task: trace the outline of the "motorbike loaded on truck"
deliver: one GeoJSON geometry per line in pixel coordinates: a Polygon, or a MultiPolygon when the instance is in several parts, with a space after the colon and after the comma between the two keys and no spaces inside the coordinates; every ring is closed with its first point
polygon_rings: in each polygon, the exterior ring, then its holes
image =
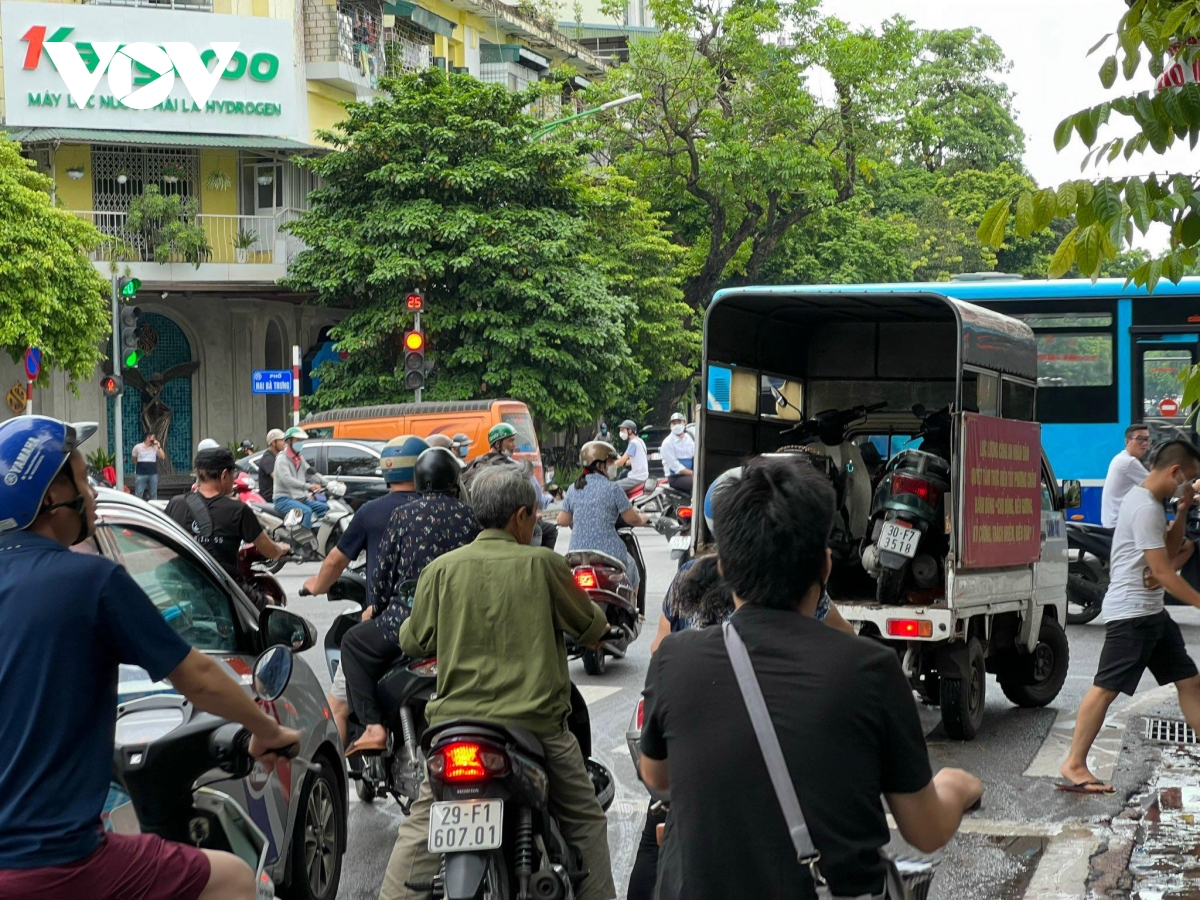
{"type": "MultiPolygon", "coordinates": [[[[887,288],[751,287],[718,292],[705,316],[703,373],[708,397],[701,414],[696,470],[699,497],[724,475],[761,454],[800,455],[832,481],[839,504],[830,541],[835,566],[828,588],[842,615],[863,636],[892,645],[921,701],[939,707],[946,732],[957,739],[973,739],[983,721],[988,672],[995,675],[1007,699],[1023,707],[1046,706],[1059,694],[1070,663],[1065,629],[1068,558],[1064,511],[1079,502],[1079,482],[1058,483],[1042,450],[1035,414],[1037,345],[1029,326],[997,313],[937,294],[887,288]]],[[[692,552],[705,552],[713,544],[703,516],[694,516],[692,552]]]]}

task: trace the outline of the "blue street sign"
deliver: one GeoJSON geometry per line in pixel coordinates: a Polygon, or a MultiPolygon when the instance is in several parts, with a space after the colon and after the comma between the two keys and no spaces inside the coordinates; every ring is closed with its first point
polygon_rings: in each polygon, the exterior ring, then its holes
{"type": "Polygon", "coordinates": [[[289,370],[254,370],[252,374],[252,394],[285,394],[289,395],[293,393],[293,372],[289,370]]]}
{"type": "Polygon", "coordinates": [[[33,381],[37,379],[40,373],[41,367],[41,353],[40,349],[31,347],[27,349],[24,360],[25,368],[25,372],[28,380],[33,381]]]}

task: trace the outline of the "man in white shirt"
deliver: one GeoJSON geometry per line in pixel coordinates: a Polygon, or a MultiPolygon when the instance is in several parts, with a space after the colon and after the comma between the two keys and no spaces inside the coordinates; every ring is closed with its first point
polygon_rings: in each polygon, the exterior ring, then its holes
{"type": "Polygon", "coordinates": [[[662,444],[660,450],[663,466],[670,486],[674,489],[691,496],[693,488],[693,471],[695,452],[695,442],[686,431],[686,420],[681,413],[675,412],[670,418],[671,432],[662,444]]]}
{"type": "Polygon", "coordinates": [[[1164,588],[1186,604],[1200,607],[1200,594],[1177,573],[1173,560],[1183,545],[1187,514],[1195,499],[1193,483],[1200,471],[1200,452],[1188,441],[1174,440],[1162,445],[1144,482],[1130,490],[1120,506],[1110,561],[1110,582],[1103,604],[1107,632],[1094,683],[1080,706],[1070,752],[1060,771],[1067,781],[1056,786],[1074,793],[1112,793],[1113,787],[1098,780],[1087,767],[1087,755],[1104,722],[1107,711],[1120,692],[1132,696],[1147,667],[1161,686],[1172,682],[1177,688],[1181,711],[1192,728],[1200,732],[1200,675],[1186,648],[1180,629],[1164,609],[1164,588]],[[1175,522],[1168,529],[1163,503],[1174,495],[1178,497],[1175,522]]]}
{"type": "Polygon", "coordinates": [[[1144,481],[1149,473],[1142,461],[1149,451],[1150,443],[1149,431],[1144,424],[1129,425],[1125,432],[1126,444],[1124,450],[1111,459],[1102,493],[1101,525],[1106,528],[1115,528],[1121,503],[1130,490],[1144,481]]]}
{"type": "Polygon", "coordinates": [[[616,461],[616,467],[630,466],[630,471],[627,477],[621,479],[617,482],[627,493],[637,486],[645,483],[649,478],[648,455],[645,443],[637,434],[636,424],[631,420],[624,420],[619,427],[619,433],[622,440],[626,442],[625,454],[616,461]]]}
{"type": "Polygon", "coordinates": [[[164,450],[155,434],[148,432],[143,441],[134,446],[132,452],[136,467],[135,496],[148,501],[157,500],[158,488],[158,461],[165,458],[164,450]]]}

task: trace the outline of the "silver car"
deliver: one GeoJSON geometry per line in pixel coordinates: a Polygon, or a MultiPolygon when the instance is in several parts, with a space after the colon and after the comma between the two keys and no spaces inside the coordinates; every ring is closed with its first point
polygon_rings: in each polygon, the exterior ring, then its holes
{"type": "MultiPolygon", "coordinates": [[[[73,548],[77,552],[101,554],[124,566],[179,634],[194,647],[218,659],[228,673],[251,693],[251,674],[256,657],[269,646],[283,643],[299,652],[315,644],[316,628],[295,613],[269,606],[262,616],[229,576],[176,523],[150,505],[122,493],[102,489],[98,501],[98,525],[95,537],[73,548]]],[[[320,684],[309,666],[298,657],[287,690],[275,702],[261,704],[268,713],[303,735],[300,757],[319,766],[314,772],[287,762],[277,765],[275,774],[264,777],[259,766],[246,778],[234,780],[213,769],[213,786],[236,800],[268,839],[267,868],[280,896],[292,900],[332,900],[337,894],[347,837],[347,779],[342,747],[320,684]]],[[[150,681],[147,672],[135,666],[121,666],[118,704],[153,694],[174,692],[168,683],[150,681]]],[[[105,828],[124,831],[130,827],[128,798],[114,783],[105,808],[105,828]]]]}

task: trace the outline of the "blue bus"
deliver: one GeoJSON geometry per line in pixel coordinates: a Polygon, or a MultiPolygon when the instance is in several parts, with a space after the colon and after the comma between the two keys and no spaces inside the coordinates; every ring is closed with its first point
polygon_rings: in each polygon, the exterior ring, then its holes
{"type": "Polygon", "coordinates": [[[942,295],[990,308],[1028,323],[1038,338],[1038,369],[1037,420],[1042,423],[1042,443],[1059,479],[1079,479],[1083,486],[1083,505],[1072,517],[1099,524],[1102,486],[1111,458],[1124,448],[1124,430],[1131,423],[1146,423],[1154,441],[1181,434],[1194,437],[1194,427],[1186,422],[1179,375],[1200,359],[1200,278],[1185,278],[1178,286],[1163,280],[1152,296],[1115,278],[1092,283],[1086,280],[1033,281],[1000,274],[962,275],[949,282],[822,286],[818,290],[857,293],[919,291],[942,295]]]}

